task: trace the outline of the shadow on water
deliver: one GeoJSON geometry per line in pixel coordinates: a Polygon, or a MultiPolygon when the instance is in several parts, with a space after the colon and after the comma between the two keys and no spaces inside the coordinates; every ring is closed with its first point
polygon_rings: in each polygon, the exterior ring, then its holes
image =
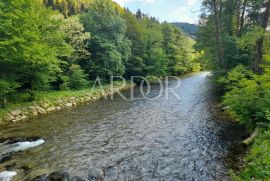
{"type": "MultiPolygon", "coordinates": [[[[128,180],[229,180],[228,169],[228,158],[230,146],[239,141],[241,128],[220,113],[211,90],[211,84],[208,78],[209,72],[201,72],[181,77],[181,86],[175,90],[182,100],[178,100],[172,93],[168,98],[164,96],[159,99],[152,101],[145,99],[130,101],[123,100],[120,96],[115,96],[114,100],[103,100],[73,109],[38,118],[25,122],[7,125],[0,128],[1,147],[0,151],[1,157],[7,156],[0,164],[0,172],[11,175],[15,181],[30,180],[128,180]],[[20,138],[25,140],[16,140],[21,143],[31,145],[40,138],[44,140],[43,144],[14,152],[8,152],[10,145],[9,138],[20,138]]],[[[158,95],[159,88],[154,86],[149,96],[158,95]]],[[[171,80],[169,85],[173,87],[177,84],[177,80],[171,80]]],[[[139,91],[137,87],[134,94],[139,95],[139,91]]]]}

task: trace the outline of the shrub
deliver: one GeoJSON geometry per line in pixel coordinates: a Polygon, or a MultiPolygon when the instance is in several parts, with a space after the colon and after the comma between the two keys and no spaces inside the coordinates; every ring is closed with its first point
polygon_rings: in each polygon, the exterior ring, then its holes
{"type": "Polygon", "coordinates": [[[10,93],[16,92],[16,88],[18,87],[18,84],[16,83],[3,80],[0,79],[0,107],[4,107],[7,101],[6,98],[10,93]]]}
{"type": "Polygon", "coordinates": [[[225,106],[229,106],[228,112],[233,115],[240,123],[248,125],[255,126],[257,122],[269,122],[270,98],[270,89],[269,76],[265,75],[258,75],[254,74],[250,71],[240,65],[235,68],[225,77],[220,79],[220,82],[224,82],[225,88],[229,91],[225,94],[223,103],[225,106]]]}
{"type": "Polygon", "coordinates": [[[70,73],[68,85],[69,88],[74,90],[78,90],[83,88],[89,83],[86,79],[86,75],[87,76],[84,72],[79,65],[72,65],[70,69],[70,73]]]}

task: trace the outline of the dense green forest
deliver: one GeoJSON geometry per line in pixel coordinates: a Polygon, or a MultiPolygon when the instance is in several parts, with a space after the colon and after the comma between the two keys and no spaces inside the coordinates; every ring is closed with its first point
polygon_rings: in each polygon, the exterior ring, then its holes
{"type": "MultiPolygon", "coordinates": [[[[250,149],[249,154],[245,159],[245,166],[241,170],[234,178],[236,180],[269,180],[270,176],[270,162],[269,158],[270,150],[269,140],[270,122],[270,71],[269,67],[270,57],[270,33],[269,29],[270,1],[260,0],[230,0],[226,1],[208,0],[203,0],[202,12],[196,47],[200,50],[204,52],[203,59],[207,61],[210,68],[214,70],[215,78],[219,90],[223,95],[223,104],[227,112],[231,114],[239,123],[245,125],[247,129],[251,132],[255,130],[253,136],[257,134],[259,135],[254,144],[250,149]]],[[[250,139],[244,143],[248,143],[254,140],[250,139]]]]}
{"type": "Polygon", "coordinates": [[[199,58],[200,54],[196,53],[193,47],[195,42],[176,27],[168,23],[161,23],[154,18],[146,15],[139,10],[135,15],[128,10],[109,0],[12,0],[8,1],[0,0],[0,58],[1,62],[0,93],[0,103],[2,107],[13,101],[13,96],[17,101],[22,94],[22,101],[33,101],[37,93],[41,91],[75,90],[82,89],[90,85],[98,76],[103,80],[109,80],[109,76],[124,76],[128,78],[133,75],[140,76],[155,76],[176,75],[200,69],[199,58]]]}

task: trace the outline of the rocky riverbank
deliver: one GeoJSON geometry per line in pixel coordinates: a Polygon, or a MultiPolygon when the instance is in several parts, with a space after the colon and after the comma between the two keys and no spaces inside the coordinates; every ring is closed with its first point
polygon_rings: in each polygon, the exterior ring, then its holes
{"type": "Polygon", "coordinates": [[[82,93],[75,96],[69,96],[61,97],[51,100],[46,100],[38,102],[33,102],[33,104],[31,105],[23,105],[12,110],[8,111],[0,117],[0,125],[3,124],[7,124],[11,122],[25,121],[25,120],[41,115],[48,114],[54,112],[60,111],[64,109],[75,107],[77,106],[104,98],[105,98],[119,91],[122,91],[127,90],[135,86],[131,84],[121,87],[114,87],[113,91],[110,87],[109,87],[102,89],[98,91],[93,94],[89,89],[89,93],[82,93]]]}

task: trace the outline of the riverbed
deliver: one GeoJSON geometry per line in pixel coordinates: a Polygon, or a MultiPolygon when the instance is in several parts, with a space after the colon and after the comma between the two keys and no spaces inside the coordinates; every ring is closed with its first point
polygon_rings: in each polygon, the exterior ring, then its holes
{"type": "MultiPolygon", "coordinates": [[[[1,157],[8,156],[0,162],[0,172],[12,174],[9,178],[15,181],[47,179],[52,173],[75,180],[135,180],[149,181],[154,180],[196,180],[201,181],[230,180],[228,166],[226,162],[231,144],[236,141],[238,133],[237,125],[225,117],[220,115],[220,111],[217,107],[215,98],[209,78],[210,72],[200,72],[186,75],[181,77],[181,84],[175,91],[180,99],[170,92],[168,96],[163,95],[159,99],[151,100],[147,99],[125,100],[120,96],[115,95],[113,100],[102,100],[86,105],[22,122],[7,125],[0,127],[0,140],[2,140],[0,151],[1,157]],[[8,141],[16,138],[24,139],[17,142],[29,145],[36,143],[35,147],[27,147],[8,153],[8,149],[15,148],[16,141],[8,141]]],[[[160,93],[159,85],[154,85],[149,95],[152,99],[160,93]]],[[[169,83],[169,87],[174,87],[180,81],[172,79],[169,83]]],[[[134,89],[135,97],[140,98],[139,88],[134,89]]],[[[123,93],[128,96],[129,92],[123,93]]]]}

